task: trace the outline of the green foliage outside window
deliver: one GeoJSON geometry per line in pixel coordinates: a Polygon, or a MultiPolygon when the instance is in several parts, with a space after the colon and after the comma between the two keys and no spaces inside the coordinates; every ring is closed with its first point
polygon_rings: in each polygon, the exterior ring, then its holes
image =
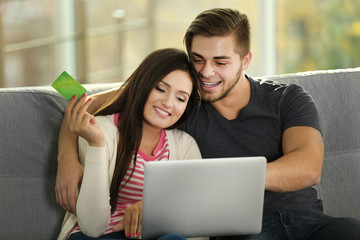
{"type": "Polygon", "coordinates": [[[356,0],[305,0],[299,1],[277,0],[277,42],[278,46],[277,56],[278,62],[277,64],[279,73],[287,73],[312,70],[325,69],[352,68],[360,66],[360,1],[356,0]]]}

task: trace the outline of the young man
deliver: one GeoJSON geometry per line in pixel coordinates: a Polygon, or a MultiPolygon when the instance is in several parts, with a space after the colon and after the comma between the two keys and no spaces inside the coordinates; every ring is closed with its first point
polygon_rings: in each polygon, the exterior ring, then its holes
{"type": "MultiPolygon", "coordinates": [[[[230,9],[211,9],[198,15],[189,27],[184,38],[189,56],[200,77],[203,102],[182,128],[194,137],[200,148],[203,158],[248,156],[264,156],[268,159],[262,233],[255,236],[235,236],[228,239],[360,239],[360,221],[353,219],[344,219],[332,218],[323,214],[321,201],[317,199],[317,193],[311,186],[320,182],[324,151],[317,110],[312,98],[300,86],[257,81],[245,75],[244,71],[248,68],[252,57],[250,50],[250,27],[246,15],[230,9]]],[[[75,190],[82,174],[82,169],[77,162],[77,154],[73,143],[64,141],[64,137],[76,139],[76,136],[70,136],[63,130],[60,135],[59,154],[59,166],[57,184],[57,198],[59,203],[67,209],[75,212],[75,190]],[[71,176],[65,176],[73,166],[77,166],[71,172],[71,176]],[[64,154],[68,148],[73,149],[72,153],[64,154]]],[[[94,97],[101,103],[107,97],[108,93],[94,97]]]]}

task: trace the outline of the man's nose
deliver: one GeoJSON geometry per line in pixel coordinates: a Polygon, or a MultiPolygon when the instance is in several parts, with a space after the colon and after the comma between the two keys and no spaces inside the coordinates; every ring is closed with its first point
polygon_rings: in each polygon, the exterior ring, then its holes
{"type": "Polygon", "coordinates": [[[203,77],[207,78],[213,75],[214,71],[213,66],[212,67],[211,63],[205,63],[202,68],[200,72],[200,73],[203,77]]]}

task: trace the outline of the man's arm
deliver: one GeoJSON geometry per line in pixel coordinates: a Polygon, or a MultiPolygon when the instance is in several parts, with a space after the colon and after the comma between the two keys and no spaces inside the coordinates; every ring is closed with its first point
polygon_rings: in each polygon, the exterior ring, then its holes
{"type": "Polygon", "coordinates": [[[83,166],[79,163],[78,158],[78,147],[77,143],[78,137],[76,134],[71,133],[68,129],[68,124],[64,116],[61,126],[58,141],[58,164],[55,189],[57,202],[61,206],[66,210],[72,213],[75,213],[76,200],[76,194],[77,186],[81,181],[83,173],[83,166]]]}
{"type": "Polygon", "coordinates": [[[318,184],[321,178],[321,172],[323,163],[324,151],[324,146],[322,136],[320,132],[314,128],[310,127],[291,127],[283,133],[282,147],[284,156],[272,162],[267,164],[266,190],[276,192],[286,192],[299,190],[318,184]]]}
{"type": "MultiPolygon", "coordinates": [[[[78,160],[78,147],[77,143],[78,139],[77,135],[69,131],[69,118],[71,109],[76,105],[82,106],[86,100],[86,95],[83,95],[76,103],[76,99],[71,99],[65,111],[65,114],[61,125],[58,142],[58,166],[56,180],[56,185],[55,189],[57,202],[66,210],[72,213],[76,214],[76,190],[81,181],[83,173],[83,167],[78,160]]],[[[104,103],[111,97],[115,95],[116,89],[92,95],[93,100],[88,109],[88,113],[93,113],[104,103]]]]}
{"type": "MultiPolygon", "coordinates": [[[[93,102],[92,103],[89,107],[87,111],[88,113],[93,114],[105,103],[110,99],[115,96],[118,91],[118,89],[111,89],[109,90],[100,92],[89,96],[89,97],[93,98],[93,102]]],[[[120,89],[119,94],[121,94],[121,90],[120,89]]]]}

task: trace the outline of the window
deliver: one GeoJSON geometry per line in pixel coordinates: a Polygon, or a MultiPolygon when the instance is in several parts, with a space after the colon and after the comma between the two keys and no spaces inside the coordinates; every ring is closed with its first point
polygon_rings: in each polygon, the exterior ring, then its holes
{"type": "Polygon", "coordinates": [[[2,0],[0,6],[0,87],[9,87],[43,85],[50,85],[62,71],[66,70],[79,81],[83,83],[93,83],[123,81],[128,77],[147,54],[155,49],[169,47],[184,49],[183,36],[189,24],[201,11],[216,7],[235,8],[248,15],[252,30],[252,47],[253,57],[247,73],[252,76],[258,76],[314,70],[356,67],[360,65],[360,0],[304,0],[300,1],[272,0],[247,1],[243,0],[187,0],[179,1],[155,0],[2,0]]]}
{"type": "Polygon", "coordinates": [[[277,0],[277,72],[282,73],[287,73],[312,70],[325,69],[350,68],[360,66],[360,1],[354,0],[320,0],[316,1],[310,0],[295,1],[277,0]]]}
{"type": "Polygon", "coordinates": [[[55,45],[49,43],[56,43],[54,38],[56,31],[54,21],[52,16],[57,14],[54,1],[1,1],[0,40],[1,51],[0,64],[0,87],[17,86],[21,86],[28,85],[35,81],[38,84],[46,84],[45,79],[49,79],[52,75],[48,74],[56,67],[57,63],[54,61],[55,57],[55,45]]]}
{"type": "Polygon", "coordinates": [[[150,0],[134,0],[130,1],[116,0],[26,0],[9,0],[0,2],[0,87],[10,87],[40,85],[50,85],[62,71],[66,70],[79,81],[84,83],[122,81],[153,48],[151,39],[150,0]]]}

